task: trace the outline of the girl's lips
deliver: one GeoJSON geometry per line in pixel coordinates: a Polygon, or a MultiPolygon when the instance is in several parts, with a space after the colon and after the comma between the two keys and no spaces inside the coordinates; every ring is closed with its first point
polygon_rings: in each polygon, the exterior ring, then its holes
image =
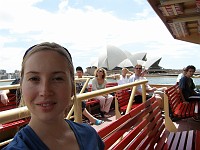
{"type": "Polygon", "coordinates": [[[54,107],[56,103],[54,102],[46,102],[42,103],[38,103],[35,105],[40,106],[38,107],[42,109],[42,111],[47,112],[51,112],[49,111],[53,110],[54,107]]]}
{"type": "Polygon", "coordinates": [[[40,102],[35,104],[38,105],[45,105],[43,106],[48,105],[56,104],[56,102],[48,101],[46,102],[40,102]]]}

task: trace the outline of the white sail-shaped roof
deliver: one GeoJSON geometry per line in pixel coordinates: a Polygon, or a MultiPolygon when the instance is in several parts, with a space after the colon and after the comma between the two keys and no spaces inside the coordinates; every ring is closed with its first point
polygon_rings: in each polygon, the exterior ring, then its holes
{"type": "Polygon", "coordinates": [[[153,66],[156,67],[160,67],[158,65],[162,57],[158,57],[160,58],[156,58],[148,59],[145,64],[145,68],[148,69],[153,66]]]}
{"type": "Polygon", "coordinates": [[[136,54],[132,54],[129,58],[133,65],[134,67],[137,63],[137,60],[144,60],[145,62],[146,58],[146,54],[148,53],[134,53],[136,54]]]}
{"type": "Polygon", "coordinates": [[[91,63],[91,66],[100,67],[107,68],[105,69],[111,70],[117,67],[122,67],[120,68],[127,67],[133,67],[137,64],[141,64],[143,66],[147,69],[152,68],[159,68],[159,65],[158,65],[161,59],[162,58],[157,58],[147,59],[146,57],[147,53],[143,52],[132,54],[131,53],[127,51],[123,51],[120,49],[114,46],[108,45],[106,51],[102,52],[100,56],[99,56],[97,60],[91,63]]]}
{"type": "Polygon", "coordinates": [[[107,70],[111,70],[113,69],[125,59],[127,58],[126,54],[120,49],[114,46],[108,45],[107,48],[106,52],[102,53],[99,57],[98,62],[98,67],[103,67],[109,69],[107,70]]]}
{"type": "Polygon", "coordinates": [[[133,65],[129,58],[128,58],[124,60],[117,66],[122,68],[127,67],[133,67],[133,65]]]}

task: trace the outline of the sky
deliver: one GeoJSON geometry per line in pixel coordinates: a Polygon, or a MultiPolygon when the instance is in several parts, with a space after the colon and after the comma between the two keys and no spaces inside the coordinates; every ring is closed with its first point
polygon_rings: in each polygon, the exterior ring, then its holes
{"type": "Polygon", "coordinates": [[[199,45],[174,39],[161,20],[156,14],[146,0],[0,0],[0,69],[5,69],[8,73],[21,69],[21,64],[23,55],[26,50],[33,45],[43,42],[55,42],[62,45],[69,50],[72,56],[74,65],[76,67],[81,65],[84,69],[92,64],[91,63],[98,59],[99,55],[106,50],[107,45],[111,45],[130,52],[131,53],[146,52],[149,59],[155,57],[162,57],[159,65],[167,69],[181,69],[185,66],[189,65],[193,65],[200,69],[199,56],[199,45]]]}

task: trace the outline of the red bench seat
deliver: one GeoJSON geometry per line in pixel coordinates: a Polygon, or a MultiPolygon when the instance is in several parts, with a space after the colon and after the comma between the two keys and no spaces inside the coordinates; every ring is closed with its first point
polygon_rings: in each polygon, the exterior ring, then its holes
{"type": "Polygon", "coordinates": [[[7,105],[4,105],[4,104],[0,102],[0,111],[3,111],[15,108],[17,108],[16,99],[16,95],[14,94],[7,93],[9,94],[7,94],[9,101],[7,105]]]}
{"type": "Polygon", "coordinates": [[[167,94],[167,98],[169,105],[169,106],[171,113],[171,117],[174,118],[180,118],[178,119],[192,117],[198,116],[199,102],[194,100],[195,101],[191,101],[188,103],[184,103],[181,99],[180,91],[179,90],[179,86],[177,85],[173,85],[175,86],[172,86],[166,90],[165,91],[166,96],[167,94]]]}
{"type": "MultiPolygon", "coordinates": [[[[117,100],[119,108],[120,113],[125,114],[129,101],[130,97],[130,89],[122,89],[124,90],[120,90],[115,93],[115,96],[117,100]]],[[[134,103],[132,104],[131,109],[132,109],[140,105],[140,104],[132,102],[134,103]]]]}
{"type": "Polygon", "coordinates": [[[128,149],[132,150],[137,149],[159,149],[157,150],[164,149],[178,149],[182,150],[186,149],[188,150],[192,150],[199,146],[198,142],[195,140],[199,140],[200,135],[199,131],[195,131],[191,130],[192,131],[174,132],[170,132],[166,129],[158,102],[156,100],[154,96],[144,103],[135,108],[131,110],[128,114],[124,115],[114,122],[110,124],[97,132],[105,143],[105,149],[119,150],[128,149]]]}

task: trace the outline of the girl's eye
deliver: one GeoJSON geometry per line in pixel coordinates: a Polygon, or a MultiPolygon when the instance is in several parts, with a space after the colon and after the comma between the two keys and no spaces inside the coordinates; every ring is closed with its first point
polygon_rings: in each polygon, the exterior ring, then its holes
{"type": "Polygon", "coordinates": [[[57,81],[61,81],[65,80],[61,77],[56,77],[54,78],[53,79],[53,80],[57,81]]]}
{"type": "Polygon", "coordinates": [[[39,78],[35,77],[32,77],[28,79],[31,81],[39,81],[39,78]]]}

